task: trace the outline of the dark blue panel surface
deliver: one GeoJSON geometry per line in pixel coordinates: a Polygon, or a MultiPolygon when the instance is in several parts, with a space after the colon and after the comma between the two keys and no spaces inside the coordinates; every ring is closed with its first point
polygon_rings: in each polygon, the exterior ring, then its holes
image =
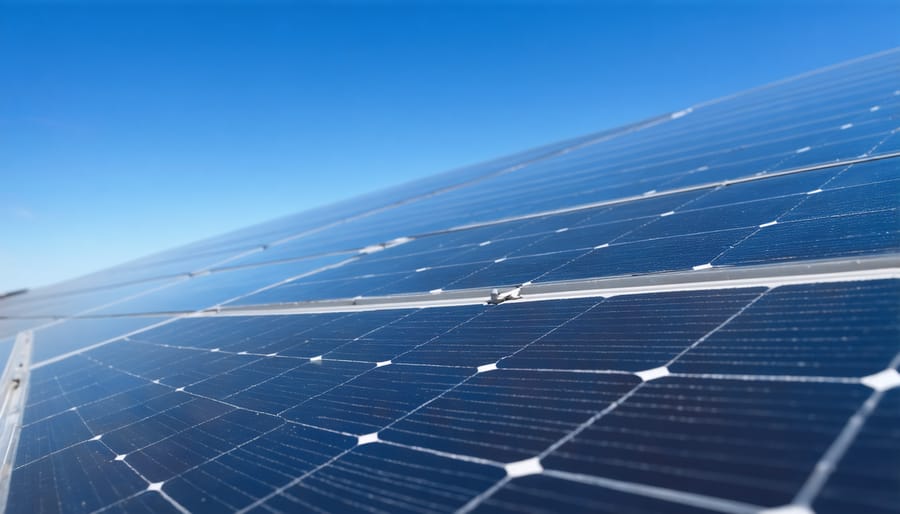
{"type": "Polygon", "coordinates": [[[715,265],[725,266],[769,264],[794,261],[857,256],[888,253],[900,249],[900,222],[896,208],[864,214],[856,214],[783,223],[761,229],[711,262],[715,265]]]}
{"type": "Polygon", "coordinates": [[[416,366],[391,365],[375,369],[285,412],[283,417],[297,422],[352,434],[361,435],[379,431],[407,414],[414,409],[445,392],[472,374],[472,370],[461,368],[447,368],[416,366]]]}
{"type": "Polygon", "coordinates": [[[356,439],[316,429],[285,423],[258,436],[232,449],[187,470],[165,484],[164,491],[180,504],[193,512],[221,512],[241,509],[287,485],[296,478],[312,471],[355,445],[356,439]]]}
{"type": "Polygon", "coordinates": [[[230,353],[270,356],[274,354],[284,357],[310,358],[322,355],[347,345],[356,340],[406,318],[415,311],[407,310],[385,310],[346,314],[310,314],[283,316],[240,316],[220,318],[191,318],[181,319],[171,324],[129,338],[134,341],[188,348],[214,350],[230,353]]]}
{"type": "Polygon", "coordinates": [[[771,198],[788,197],[795,197],[799,200],[809,192],[819,188],[833,177],[842,173],[848,167],[834,167],[822,170],[799,173],[729,185],[712,191],[691,203],[690,207],[694,209],[700,209],[771,198]]]}
{"type": "Polygon", "coordinates": [[[131,497],[113,505],[103,512],[116,513],[149,514],[181,514],[180,510],[157,491],[147,491],[131,497]]]}
{"type": "Polygon", "coordinates": [[[456,460],[377,443],[361,446],[336,460],[333,464],[307,476],[278,496],[265,502],[262,507],[277,511],[292,511],[315,510],[330,512],[362,511],[408,513],[435,512],[454,512],[492,485],[505,474],[502,469],[456,460]]]}
{"type": "Polygon", "coordinates": [[[647,383],[624,403],[544,459],[544,468],[641,483],[740,501],[763,506],[779,506],[789,503],[820,458],[840,432],[848,419],[869,394],[866,388],[856,385],[782,382],[706,381],[687,379],[666,378],[647,383]]]}
{"type": "Polygon", "coordinates": [[[706,208],[697,210],[691,209],[676,212],[672,215],[660,218],[633,231],[621,238],[622,242],[638,241],[689,234],[703,233],[741,228],[754,228],[761,224],[767,223],[777,219],[799,202],[798,197],[789,196],[762,200],[740,202],[726,206],[706,208]]]}
{"type": "Polygon", "coordinates": [[[532,514],[579,513],[622,514],[652,514],[664,512],[674,514],[700,514],[716,512],[669,502],[644,496],[617,491],[600,486],[542,475],[534,475],[514,479],[484,501],[474,512],[481,514],[515,514],[525,512],[532,514]]]}
{"type": "Polygon", "coordinates": [[[686,271],[698,266],[706,264],[752,233],[755,229],[743,228],[630,243],[614,244],[608,247],[595,250],[569,262],[564,263],[558,268],[540,277],[540,281],[570,280],[589,277],[637,274],[666,271],[686,271]]]}
{"type": "Polygon", "coordinates": [[[114,460],[115,454],[99,442],[91,441],[69,447],[40,460],[16,469],[10,482],[10,494],[6,506],[7,512],[56,512],[65,513],[88,512],[100,509],[139,493],[147,488],[147,482],[137,475],[123,462],[114,460]]]}
{"type": "Polygon", "coordinates": [[[224,303],[262,288],[270,286],[285,280],[313,272],[327,266],[343,261],[347,256],[329,256],[264,266],[243,268],[202,275],[176,283],[170,287],[163,288],[98,310],[97,314],[115,314],[192,311],[208,308],[224,303]]]}
{"type": "Polygon", "coordinates": [[[783,217],[785,221],[868,213],[896,209],[900,202],[900,179],[855,186],[849,186],[826,189],[820,193],[812,195],[807,195],[804,202],[783,217]]]}
{"type": "Polygon", "coordinates": [[[165,321],[166,317],[147,317],[134,317],[86,319],[69,319],[62,322],[53,324],[34,332],[34,349],[32,353],[33,362],[39,362],[90,346],[165,321]]]}
{"type": "Polygon", "coordinates": [[[518,303],[513,302],[485,308],[484,314],[433,340],[400,357],[397,362],[408,363],[475,367],[492,363],[513,354],[585,312],[597,303],[599,299],[589,298],[577,300],[518,303]]]}
{"type": "Polygon", "coordinates": [[[92,434],[76,412],[71,409],[50,418],[45,419],[23,426],[21,433],[21,442],[16,455],[16,466],[22,466],[28,464],[36,460],[82,442],[90,438],[92,434]]]}
{"type": "MultiPolygon", "coordinates": [[[[146,385],[143,381],[135,377],[115,372],[90,360],[79,358],[71,358],[31,372],[29,394],[23,419],[23,430],[34,430],[38,432],[45,430],[56,430],[49,428],[56,424],[71,425],[73,431],[78,430],[88,421],[81,412],[76,412],[73,408],[98,401],[146,385]]],[[[24,455],[39,455],[43,452],[28,454],[20,452],[17,458],[22,459],[24,455]]],[[[53,443],[49,441],[40,442],[35,439],[36,444],[53,443]]],[[[62,437],[69,437],[63,430],[62,437]]],[[[23,437],[23,441],[29,440],[23,437]]]]}
{"type": "Polygon", "coordinates": [[[282,285],[241,299],[230,303],[230,305],[244,305],[282,303],[340,298],[352,298],[364,295],[371,291],[397,281],[405,277],[406,273],[394,273],[385,275],[363,276],[351,276],[346,278],[327,281],[314,280],[314,276],[306,280],[300,280],[282,285]]]}
{"type": "MultiPolygon", "coordinates": [[[[890,230],[872,233],[873,221],[866,220],[848,228],[844,219],[818,219],[832,214],[869,213],[894,207],[898,199],[897,182],[882,182],[845,190],[829,185],[831,180],[849,174],[876,178],[890,160],[849,167],[840,167],[743,183],[720,189],[635,200],[618,205],[548,216],[428,236],[374,254],[361,256],[357,261],[236,301],[240,304],[273,303],[422,292],[431,290],[514,285],[537,279],[546,280],[546,273],[561,267],[566,271],[549,273],[552,280],[598,276],[682,270],[710,262],[723,265],[748,264],[763,260],[809,258],[812,254],[794,246],[807,246],[823,232],[835,232],[838,236],[824,239],[813,250],[824,258],[884,251],[884,240],[897,239],[890,230]],[[813,234],[793,246],[758,238],[780,236],[794,230],[813,234]],[[782,224],[798,220],[810,220],[804,228],[758,227],[776,220],[782,224]],[[591,249],[609,243],[599,266],[591,249]],[[731,257],[725,254],[754,252],[754,258],[731,257]],[[827,188],[820,194],[806,194],[822,187],[827,188]],[[636,245],[618,249],[624,242],[636,245]],[[734,245],[747,247],[731,252],[734,245]],[[678,250],[692,247],[692,253],[678,250]]],[[[897,214],[881,212],[883,217],[897,214]]]]}
{"type": "Polygon", "coordinates": [[[900,389],[886,392],[877,408],[869,417],[845,455],[841,458],[813,506],[816,512],[822,514],[834,514],[850,512],[866,512],[876,514],[886,514],[896,512],[900,503],[900,411],[900,389]]]}
{"type": "Polygon", "coordinates": [[[284,374],[275,376],[226,398],[229,402],[244,408],[275,414],[279,414],[299,404],[324,393],[356,377],[375,366],[372,364],[326,361],[317,363],[309,363],[284,374]]]}
{"type": "Polygon", "coordinates": [[[900,350],[900,280],[785,286],[768,292],[739,316],[682,357],[671,369],[678,372],[777,375],[808,375],[862,377],[883,370],[900,350]]]}
{"type": "MultiPolygon", "coordinates": [[[[398,358],[419,347],[440,338],[446,333],[461,325],[470,325],[472,319],[485,311],[485,306],[464,306],[438,309],[422,309],[412,313],[378,329],[362,335],[348,343],[334,349],[323,356],[329,359],[359,360],[371,362],[380,362],[398,358]]],[[[371,313],[361,313],[360,317],[371,313]]]]}
{"type": "Polygon", "coordinates": [[[382,432],[381,439],[503,462],[510,462],[533,457],[619,398],[640,382],[632,375],[601,375],[555,372],[530,372],[498,370],[479,374],[382,432]]]}
{"type": "Polygon", "coordinates": [[[900,178],[900,163],[895,159],[886,159],[862,164],[853,165],[848,167],[827,184],[828,187],[835,188],[869,184],[894,180],[900,178]]]}
{"type": "Polygon", "coordinates": [[[194,425],[155,442],[146,444],[138,449],[130,449],[126,461],[152,482],[162,482],[231,451],[236,447],[240,446],[281,425],[281,421],[274,417],[241,410],[235,410],[205,420],[201,418],[194,425]]]}
{"type": "Polygon", "coordinates": [[[320,325],[326,324],[345,315],[335,314],[311,314],[299,316],[212,317],[206,318],[182,318],[170,324],[130,337],[131,340],[185,347],[209,349],[217,348],[221,350],[234,352],[247,351],[251,353],[268,354],[297,344],[302,335],[320,325]]]}
{"type": "MultiPolygon", "coordinates": [[[[613,297],[602,302],[578,317],[556,329],[514,355],[501,361],[499,367],[526,368],[608,370],[641,371],[662,366],[719,326],[762,293],[764,288],[734,290],[669,293],[613,297]]],[[[535,302],[535,307],[542,307],[541,302],[535,302]]]]}

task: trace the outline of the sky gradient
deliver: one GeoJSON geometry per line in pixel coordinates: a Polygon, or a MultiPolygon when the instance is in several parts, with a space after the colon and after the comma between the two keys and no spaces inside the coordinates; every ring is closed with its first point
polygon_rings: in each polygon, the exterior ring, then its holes
{"type": "Polygon", "coordinates": [[[369,191],[542,144],[631,122],[833,63],[900,45],[900,3],[892,2],[728,2],[540,3],[464,3],[446,7],[414,3],[271,4],[141,4],[0,3],[0,278],[0,291],[45,285],[188,242],[369,191]]]}

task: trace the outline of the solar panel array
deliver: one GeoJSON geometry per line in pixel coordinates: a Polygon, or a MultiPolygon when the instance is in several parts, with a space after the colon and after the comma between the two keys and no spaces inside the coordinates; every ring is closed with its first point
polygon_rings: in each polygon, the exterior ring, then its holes
{"type": "Polygon", "coordinates": [[[16,359],[23,347],[30,351],[27,379],[5,387],[27,393],[22,412],[3,412],[19,429],[7,455],[8,512],[275,512],[650,512],[791,513],[900,512],[900,216],[900,52],[893,50],[615,130],[554,144],[315,211],[287,217],[0,301],[0,350],[16,359]]]}

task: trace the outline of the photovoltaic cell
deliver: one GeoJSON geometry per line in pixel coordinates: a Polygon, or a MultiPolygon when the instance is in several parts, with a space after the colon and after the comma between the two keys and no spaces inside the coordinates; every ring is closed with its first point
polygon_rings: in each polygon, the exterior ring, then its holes
{"type": "Polygon", "coordinates": [[[193,511],[212,511],[237,510],[248,506],[258,499],[268,495],[309,473],[354,447],[356,442],[353,438],[317,429],[286,423],[224,453],[219,457],[189,469],[166,484],[166,492],[182,505],[193,511]]]}
{"type": "Polygon", "coordinates": [[[489,306],[483,314],[396,358],[397,362],[415,364],[466,366],[473,368],[493,363],[516,352],[527,343],[544,336],[548,332],[577,317],[597,303],[598,299],[542,302],[532,304],[489,306]]]}
{"type": "Polygon", "coordinates": [[[646,484],[766,506],[788,505],[820,457],[838,435],[848,419],[868,395],[868,389],[858,385],[731,381],[723,380],[712,383],[691,379],[664,378],[645,385],[618,408],[549,455],[543,462],[545,468],[646,484]]]}
{"type": "Polygon", "coordinates": [[[861,510],[873,513],[885,513],[895,512],[900,501],[900,473],[896,464],[900,455],[898,448],[900,434],[900,391],[893,390],[887,392],[861,429],[859,434],[828,480],[814,504],[815,511],[824,514],[861,510]]]}
{"type": "Polygon", "coordinates": [[[453,512],[466,504],[470,498],[489,486],[504,474],[500,469],[391,446],[377,444],[361,446],[335,460],[332,464],[306,476],[280,494],[262,504],[265,509],[288,510],[320,509],[328,511],[367,510],[379,512],[453,512]]]}
{"type": "Polygon", "coordinates": [[[679,360],[671,369],[679,372],[778,375],[811,375],[861,377],[886,369],[900,348],[900,280],[860,283],[827,284],[788,286],[771,291],[679,360]]]}
{"type": "Polygon", "coordinates": [[[471,371],[465,369],[416,366],[386,366],[364,374],[283,413],[285,418],[302,424],[315,426],[359,436],[380,431],[407,413],[444,392],[471,375],[471,371]]]}
{"type": "MultiPolygon", "coordinates": [[[[757,298],[765,290],[757,288],[736,290],[668,293],[614,297],[604,300],[577,318],[546,335],[500,363],[500,367],[529,368],[641,371],[663,366],[757,298]]],[[[535,302],[534,308],[541,309],[543,302],[535,302]]],[[[513,304],[507,308],[519,307],[513,304]]]]}
{"type": "Polygon", "coordinates": [[[619,398],[640,381],[632,375],[599,375],[559,372],[536,373],[514,370],[500,370],[476,376],[384,430],[380,437],[386,440],[502,462],[512,462],[533,457],[619,398]]]}
{"type": "MultiPolygon", "coordinates": [[[[20,468],[13,475],[10,490],[29,494],[11,494],[6,509],[11,512],[77,512],[98,510],[146,490],[147,484],[123,462],[114,460],[115,455],[100,442],[88,442],[83,444],[71,447],[20,468]]],[[[166,512],[172,505],[153,492],[146,500],[146,506],[155,512],[166,512]]]]}
{"type": "Polygon", "coordinates": [[[169,319],[165,317],[141,317],[92,318],[70,319],[55,323],[51,323],[44,327],[35,330],[35,342],[32,360],[38,362],[58,357],[81,348],[161,323],[169,319]]]}

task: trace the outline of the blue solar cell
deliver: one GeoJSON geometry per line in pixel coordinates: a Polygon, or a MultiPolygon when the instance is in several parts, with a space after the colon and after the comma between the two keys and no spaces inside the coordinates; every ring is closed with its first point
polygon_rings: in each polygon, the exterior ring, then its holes
{"type": "Polygon", "coordinates": [[[816,512],[823,514],[833,514],[849,512],[867,512],[875,514],[886,514],[895,512],[900,504],[900,472],[897,465],[900,459],[900,390],[893,390],[885,393],[876,409],[865,422],[858,435],[829,478],[813,506],[816,512]]]}
{"type": "Polygon", "coordinates": [[[96,401],[121,392],[129,390],[144,384],[141,380],[134,377],[115,372],[92,361],[81,358],[74,358],[32,371],[30,378],[29,394],[23,419],[23,426],[27,427],[34,422],[45,420],[68,411],[75,407],[96,401]]]}
{"type": "Polygon", "coordinates": [[[222,350],[235,352],[246,351],[265,354],[297,344],[297,337],[319,325],[328,323],[345,315],[335,314],[309,314],[309,315],[285,317],[268,316],[248,317],[181,318],[169,324],[132,336],[131,340],[176,346],[210,349],[217,348],[222,350]]]}
{"type": "Polygon", "coordinates": [[[861,377],[883,370],[900,351],[900,280],[872,282],[786,286],[768,292],[739,316],[682,357],[671,369],[678,372],[777,375],[808,375],[861,377]]]}
{"type": "Polygon", "coordinates": [[[618,491],[602,486],[544,475],[532,475],[515,479],[506,484],[477,507],[474,511],[478,514],[513,514],[527,512],[531,514],[578,513],[621,514],[651,514],[663,512],[674,514],[699,514],[717,512],[693,506],[687,506],[645,496],[618,491]]]}
{"type": "Polygon", "coordinates": [[[184,311],[193,311],[212,307],[265,287],[315,271],[319,269],[343,261],[347,256],[330,256],[277,264],[261,267],[244,268],[198,276],[146,294],[99,309],[95,314],[118,314],[184,311]]]}
{"type": "Polygon", "coordinates": [[[891,180],[900,179],[900,166],[897,160],[891,159],[886,159],[867,163],[854,165],[845,168],[832,180],[828,182],[828,186],[835,188],[876,183],[891,180]]]}
{"type": "MultiPolygon", "coordinates": [[[[738,312],[761,294],[765,289],[752,288],[736,290],[685,292],[613,297],[602,301],[569,322],[560,326],[512,356],[501,361],[498,366],[509,368],[607,370],[641,371],[662,366],[738,312]]],[[[544,308],[541,302],[534,302],[536,310],[544,308]]],[[[503,306],[508,309],[516,309],[517,305],[503,306]]]]}
{"type": "Polygon", "coordinates": [[[147,491],[137,495],[129,497],[121,501],[110,506],[104,512],[117,513],[154,514],[179,514],[182,512],[157,491],[147,491]]]}
{"type": "Polygon", "coordinates": [[[279,414],[302,403],[320,395],[356,377],[374,367],[374,364],[325,361],[318,363],[309,363],[284,374],[274,377],[235,394],[227,398],[228,402],[241,407],[274,414],[279,414]]]}
{"type": "Polygon", "coordinates": [[[744,202],[792,196],[800,199],[808,192],[818,189],[834,177],[840,174],[849,167],[834,167],[822,170],[793,174],[734,184],[717,189],[699,198],[690,204],[690,208],[695,209],[729,205],[744,202]]]}
{"type": "Polygon", "coordinates": [[[239,510],[287,485],[295,479],[312,471],[357,444],[355,439],[330,432],[288,423],[284,423],[244,443],[222,452],[215,458],[189,469],[165,484],[164,491],[180,504],[194,512],[239,510]]]}
{"type": "Polygon", "coordinates": [[[762,229],[712,261],[716,265],[746,265],[856,256],[886,253],[900,249],[900,226],[895,208],[866,214],[859,214],[781,223],[762,229]]]}
{"type": "Polygon", "coordinates": [[[702,209],[686,209],[656,220],[632,231],[619,239],[620,242],[642,241],[660,238],[745,228],[753,228],[777,219],[798,203],[799,198],[792,196],[752,201],[746,201],[725,206],[702,209]]]}
{"type": "MultiPolygon", "coordinates": [[[[41,460],[17,468],[11,479],[9,496],[6,507],[8,512],[81,512],[98,510],[135,495],[146,489],[147,484],[124,463],[113,459],[115,455],[100,442],[89,442],[66,448],[41,460]]],[[[158,502],[150,500],[147,506],[156,506],[158,502]]]]}
{"type": "Polygon", "coordinates": [[[477,367],[495,362],[512,354],[583,313],[598,303],[596,298],[577,300],[503,304],[487,308],[481,316],[476,317],[448,332],[396,359],[402,363],[477,367]]]}
{"type": "Polygon", "coordinates": [[[185,388],[189,392],[212,398],[224,400],[255,385],[295,370],[306,363],[303,359],[295,359],[258,357],[247,364],[232,370],[189,385],[185,388]]]}
{"type": "MultiPolygon", "coordinates": [[[[164,441],[169,441],[176,435],[195,430],[194,427],[200,426],[234,411],[232,407],[211,400],[184,395],[189,399],[183,402],[172,402],[173,406],[132,424],[126,425],[103,435],[103,442],[118,454],[127,454],[147,448],[164,441]]],[[[139,462],[145,462],[141,456],[139,462]]],[[[143,469],[142,465],[137,468],[143,469]]]]}
{"type": "Polygon", "coordinates": [[[705,381],[690,379],[666,378],[647,383],[619,407],[543,459],[544,468],[640,483],[745,502],[766,507],[788,504],[802,485],[820,457],[840,432],[847,420],[868,395],[868,389],[857,385],[777,382],[705,381]]]}
{"type": "Polygon", "coordinates": [[[373,296],[405,294],[441,289],[455,283],[460,279],[474,274],[490,265],[492,261],[483,261],[474,263],[433,267],[426,267],[420,271],[415,271],[402,273],[402,278],[366,292],[365,296],[373,296]]]}
{"type": "Polygon", "coordinates": [[[590,277],[649,273],[665,271],[685,271],[710,262],[734,245],[753,233],[754,229],[741,228],[737,229],[697,233],[688,235],[627,243],[613,244],[606,248],[594,250],[565,263],[539,278],[542,281],[569,280],[590,277]],[[684,252],[687,247],[691,252],[684,252]]]}
{"type": "Polygon", "coordinates": [[[126,461],[151,482],[162,482],[218,457],[240,445],[244,444],[281,425],[281,421],[274,417],[241,410],[236,410],[205,419],[198,419],[193,426],[175,432],[160,440],[141,447],[128,454],[126,461]]]}
{"type": "Polygon", "coordinates": [[[229,303],[229,305],[246,305],[280,303],[290,303],[300,301],[309,301],[340,298],[353,298],[379,288],[403,278],[407,273],[394,273],[385,275],[365,276],[352,276],[341,279],[326,281],[316,281],[314,276],[307,280],[300,280],[282,285],[259,293],[253,294],[239,300],[229,303]]]}
{"type": "Polygon", "coordinates": [[[479,374],[392,425],[378,435],[384,440],[502,462],[511,462],[533,457],[620,398],[641,380],[632,375],[496,370],[479,374]]]}
{"type": "Polygon", "coordinates": [[[133,317],[86,319],[69,319],[59,323],[52,324],[34,332],[34,349],[32,355],[32,361],[38,362],[57,357],[73,351],[117,337],[165,321],[166,317],[151,317],[133,317]]]}
{"type": "Polygon", "coordinates": [[[403,513],[436,512],[454,512],[502,477],[504,473],[502,469],[381,444],[368,444],[359,447],[339,458],[330,465],[306,476],[277,496],[268,499],[261,505],[268,510],[282,511],[315,510],[334,512],[362,510],[403,513]]]}
{"type": "Polygon", "coordinates": [[[899,179],[870,184],[833,189],[827,189],[820,193],[813,195],[807,195],[800,205],[784,216],[784,221],[808,219],[831,216],[844,216],[890,210],[895,210],[900,203],[900,177],[899,179]]]}
{"type": "Polygon", "coordinates": [[[284,412],[284,418],[306,425],[310,425],[349,434],[362,435],[379,431],[404,416],[412,410],[441,394],[471,375],[472,370],[461,368],[446,368],[419,366],[390,365],[373,370],[284,412]]]}
{"type": "Polygon", "coordinates": [[[269,356],[274,353],[282,357],[295,357],[307,359],[325,354],[405,318],[416,311],[408,310],[384,310],[367,312],[343,314],[308,314],[292,316],[242,316],[219,318],[185,318],[168,325],[131,337],[133,341],[187,348],[214,350],[231,353],[269,356]]]}
{"type": "Polygon", "coordinates": [[[161,405],[173,405],[170,389],[162,385],[150,383],[137,386],[88,403],[77,405],[78,413],[85,424],[94,433],[105,433],[154,413],[154,407],[161,405]]]}
{"type": "Polygon", "coordinates": [[[334,359],[358,360],[372,362],[382,362],[395,359],[435,340],[440,340],[445,333],[452,331],[456,332],[459,325],[472,323],[472,319],[484,311],[484,306],[466,306],[441,309],[437,312],[432,309],[419,310],[361,336],[324,354],[325,358],[334,359]]]}
{"type": "Polygon", "coordinates": [[[16,466],[22,466],[67,448],[75,444],[89,439],[92,435],[75,411],[70,410],[56,415],[52,418],[39,421],[23,426],[20,438],[22,442],[18,448],[16,456],[16,466]]]}

